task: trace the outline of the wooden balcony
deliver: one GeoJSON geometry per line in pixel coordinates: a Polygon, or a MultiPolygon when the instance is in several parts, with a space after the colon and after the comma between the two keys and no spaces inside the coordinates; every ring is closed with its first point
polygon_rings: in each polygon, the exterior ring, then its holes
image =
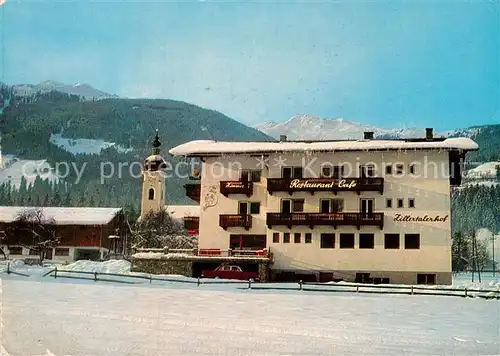
{"type": "Polygon", "coordinates": [[[312,228],[319,225],[336,227],[339,226],[356,226],[359,230],[361,226],[377,226],[383,229],[384,221],[384,213],[378,213],[366,214],[358,213],[267,213],[267,217],[266,222],[269,228],[275,225],[284,225],[290,228],[293,226],[308,226],[312,228]]]}
{"type": "Polygon", "coordinates": [[[227,197],[230,194],[243,194],[249,197],[253,194],[253,182],[249,181],[238,180],[234,181],[220,181],[220,193],[227,197]]]}
{"type": "Polygon", "coordinates": [[[195,216],[187,216],[183,218],[184,222],[184,226],[186,230],[198,230],[199,228],[199,217],[195,216]]]}
{"type": "Polygon", "coordinates": [[[225,215],[220,215],[220,218],[219,225],[225,230],[230,227],[242,227],[246,229],[247,230],[251,228],[252,224],[252,216],[248,214],[244,215],[236,214],[227,214],[225,215]]]}
{"type": "Polygon", "coordinates": [[[384,189],[384,178],[376,178],[347,178],[343,179],[325,178],[303,178],[299,179],[281,178],[267,179],[267,189],[269,193],[284,191],[289,193],[291,195],[295,192],[305,191],[313,194],[318,191],[325,191],[335,193],[343,191],[350,191],[355,192],[359,195],[362,191],[376,191],[382,194],[384,189]]]}
{"type": "Polygon", "coordinates": [[[199,184],[195,184],[192,183],[184,185],[184,186],[186,190],[186,196],[187,196],[198,203],[199,204],[200,203],[201,195],[201,185],[199,184]]]}

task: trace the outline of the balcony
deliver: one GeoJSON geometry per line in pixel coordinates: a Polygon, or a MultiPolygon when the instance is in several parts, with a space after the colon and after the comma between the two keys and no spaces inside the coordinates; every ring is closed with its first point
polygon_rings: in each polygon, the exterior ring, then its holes
{"type": "Polygon", "coordinates": [[[230,194],[243,194],[249,197],[253,194],[253,182],[241,180],[235,181],[220,181],[220,193],[227,197],[230,194]]]}
{"type": "Polygon", "coordinates": [[[284,225],[290,228],[293,226],[308,226],[312,228],[319,225],[328,226],[334,226],[335,229],[338,226],[356,226],[358,229],[362,226],[377,226],[383,229],[384,221],[384,213],[378,213],[366,214],[358,213],[267,213],[267,217],[266,222],[269,228],[275,225],[284,225]]]}
{"type": "Polygon", "coordinates": [[[248,214],[244,215],[236,214],[228,214],[224,215],[220,215],[220,219],[219,224],[224,230],[231,227],[242,227],[248,230],[251,228],[252,224],[252,216],[248,214]]]}
{"type": "Polygon", "coordinates": [[[291,196],[294,192],[305,191],[310,192],[312,196],[314,192],[321,191],[333,192],[335,194],[342,191],[350,191],[355,192],[359,195],[363,191],[376,191],[382,194],[384,189],[384,178],[346,178],[342,179],[328,178],[302,178],[298,179],[282,178],[267,179],[267,189],[269,193],[284,191],[289,193],[291,196]]]}
{"type": "Polygon", "coordinates": [[[187,196],[198,203],[199,204],[200,203],[201,191],[201,185],[199,184],[195,184],[192,183],[184,185],[184,186],[186,190],[186,196],[187,196]]]}

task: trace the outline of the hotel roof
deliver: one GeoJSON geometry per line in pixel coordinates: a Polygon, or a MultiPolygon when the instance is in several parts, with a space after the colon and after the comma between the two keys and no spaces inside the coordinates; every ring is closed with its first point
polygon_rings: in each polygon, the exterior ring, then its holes
{"type": "MultiPolygon", "coordinates": [[[[43,207],[42,209],[45,219],[55,220],[55,225],[106,225],[123,209],[119,208],[107,208],[85,207],[43,207]]],[[[41,209],[36,207],[4,206],[0,206],[0,222],[7,223],[15,221],[22,212],[37,209],[41,209]]]]}
{"type": "Polygon", "coordinates": [[[308,141],[240,142],[229,142],[205,140],[197,140],[188,142],[172,148],[169,153],[175,156],[210,156],[224,154],[251,154],[281,152],[349,151],[375,151],[398,150],[455,150],[470,151],[478,149],[478,146],[472,139],[462,137],[460,138],[434,139],[430,140],[421,139],[393,140],[376,140],[326,141],[308,141]]]}

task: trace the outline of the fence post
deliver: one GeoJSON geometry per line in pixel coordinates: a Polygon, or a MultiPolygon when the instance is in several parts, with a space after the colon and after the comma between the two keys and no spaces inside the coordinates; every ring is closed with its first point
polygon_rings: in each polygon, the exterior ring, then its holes
{"type": "Polygon", "coordinates": [[[54,277],[56,280],[57,276],[57,265],[54,270],[54,277]]]}
{"type": "Polygon", "coordinates": [[[252,281],[252,279],[249,279],[248,282],[248,289],[251,289],[252,281]]]}
{"type": "Polygon", "coordinates": [[[9,260],[7,267],[7,274],[10,275],[10,262],[9,260]]]}
{"type": "Polygon", "coordinates": [[[411,287],[411,295],[415,294],[414,293],[414,289],[412,285],[411,287]]]}
{"type": "Polygon", "coordinates": [[[149,277],[151,278],[149,278],[150,282],[151,285],[153,278],[151,274],[150,275],[149,277]]]}
{"type": "Polygon", "coordinates": [[[302,290],[302,286],[303,282],[301,279],[299,282],[299,290],[302,290]]]}
{"type": "Polygon", "coordinates": [[[359,290],[359,285],[357,285],[356,287],[356,291],[358,294],[359,290]]]}
{"type": "Polygon", "coordinates": [[[200,278],[198,275],[197,281],[197,285],[199,288],[200,282],[200,278]]]}
{"type": "Polygon", "coordinates": [[[94,280],[96,283],[97,279],[97,272],[94,272],[94,280]]]}
{"type": "Polygon", "coordinates": [[[465,287],[465,296],[463,297],[468,297],[467,291],[467,287],[465,287]]]}

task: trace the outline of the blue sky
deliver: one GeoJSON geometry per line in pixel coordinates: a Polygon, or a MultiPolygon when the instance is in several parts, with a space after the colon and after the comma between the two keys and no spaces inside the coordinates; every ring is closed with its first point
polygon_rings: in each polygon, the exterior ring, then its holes
{"type": "Polygon", "coordinates": [[[269,121],[283,121],[296,114],[307,114],[325,117],[338,117],[382,127],[430,126],[440,130],[479,124],[500,123],[500,5],[499,1],[479,2],[365,2],[235,1],[227,2],[193,1],[189,2],[103,1],[7,1],[1,7],[2,54],[0,80],[7,83],[36,83],[49,79],[67,83],[86,82],[102,90],[127,97],[174,98],[220,111],[247,124],[269,121]]]}

